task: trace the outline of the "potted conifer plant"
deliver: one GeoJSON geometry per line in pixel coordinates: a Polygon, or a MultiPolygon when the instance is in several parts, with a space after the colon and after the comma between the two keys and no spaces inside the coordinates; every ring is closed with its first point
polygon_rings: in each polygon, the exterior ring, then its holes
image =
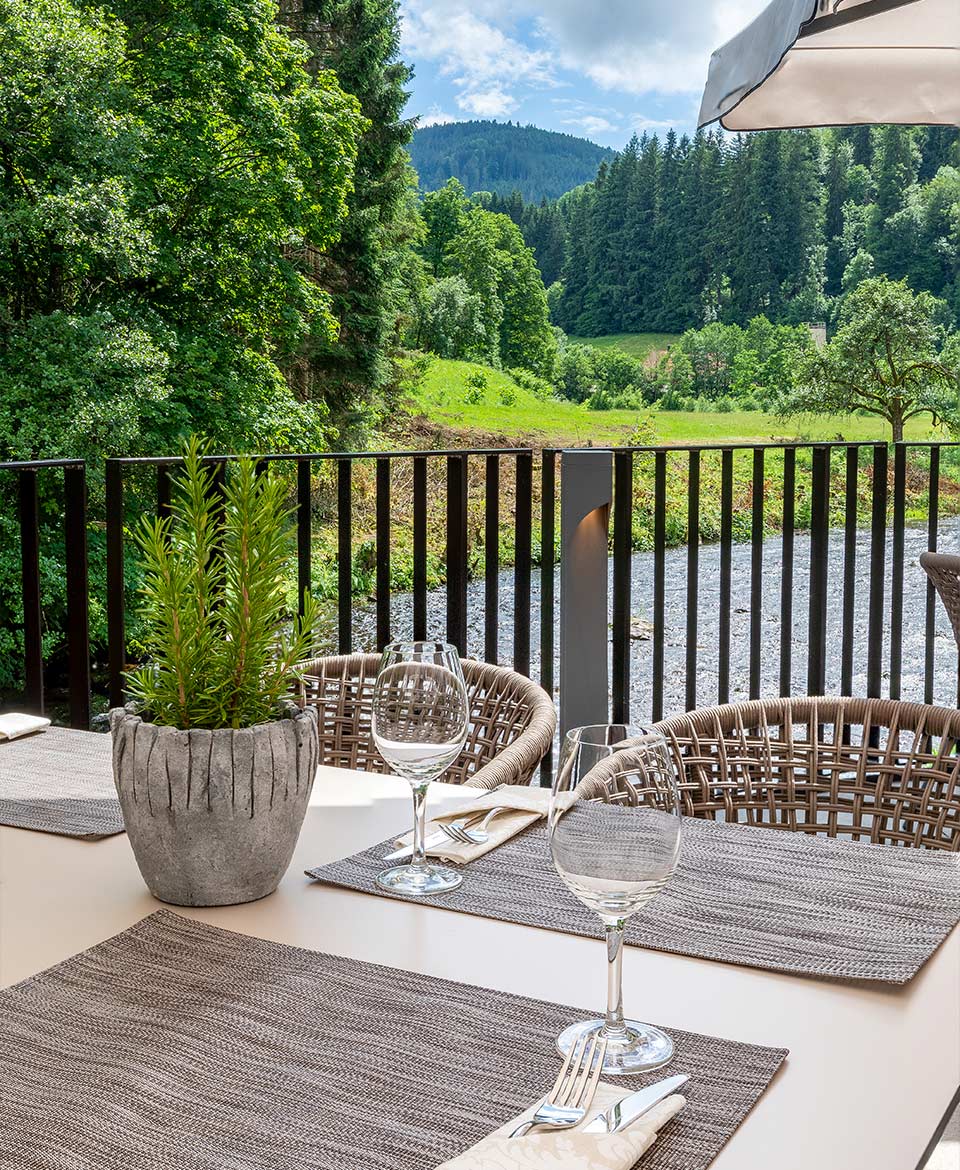
{"type": "Polygon", "coordinates": [[[114,776],[129,838],[142,874],[152,893],[162,901],[185,906],[227,905],[255,900],[273,892],[289,865],[310,797],[319,751],[315,709],[300,709],[288,700],[296,677],[295,664],[308,658],[316,610],[312,598],[305,596],[302,616],[289,623],[285,571],[289,563],[291,526],[286,482],[270,472],[259,474],[253,458],[233,460],[224,489],[218,490],[202,442],[192,438],[185,448],[182,472],[175,477],[169,515],[143,520],[133,534],[145,564],[140,609],[148,658],[127,680],[133,703],[111,712],[114,776]]]}

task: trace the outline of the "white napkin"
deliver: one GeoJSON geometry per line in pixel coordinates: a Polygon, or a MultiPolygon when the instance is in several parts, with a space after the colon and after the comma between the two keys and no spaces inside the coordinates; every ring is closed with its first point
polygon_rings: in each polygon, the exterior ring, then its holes
{"type": "MultiPolygon", "coordinates": [[[[686,1102],[684,1097],[675,1095],[665,1099],[627,1129],[617,1134],[586,1134],[581,1127],[564,1131],[541,1131],[511,1140],[507,1135],[534,1112],[534,1106],[479,1142],[466,1152],[443,1164],[436,1170],[631,1170],[656,1139],[658,1131],[683,1108],[686,1102]]],[[[601,1082],[586,1120],[604,1111],[627,1094],[623,1087],[601,1082]]]]}
{"type": "MultiPolygon", "coordinates": [[[[497,808],[505,808],[513,811],[499,814],[491,822],[488,829],[489,841],[483,845],[468,845],[448,840],[428,850],[429,856],[457,864],[468,864],[496,848],[538,820],[547,815],[550,801],[550,789],[518,785],[504,787],[486,792],[477,798],[429,821],[426,827],[427,838],[437,831],[439,824],[455,821],[497,808]]],[[[412,832],[396,840],[399,847],[412,843],[412,832]]]]}
{"type": "Polygon", "coordinates": [[[28,734],[42,730],[49,726],[52,721],[48,718],[19,713],[0,714],[0,740],[7,739],[11,740],[28,734]]]}

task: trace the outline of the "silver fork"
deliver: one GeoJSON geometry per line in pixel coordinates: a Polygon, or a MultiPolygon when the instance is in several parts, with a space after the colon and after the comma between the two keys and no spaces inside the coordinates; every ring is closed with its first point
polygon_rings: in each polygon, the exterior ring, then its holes
{"type": "Polygon", "coordinates": [[[459,843],[481,845],[486,844],[489,839],[488,828],[494,817],[503,812],[512,811],[504,807],[498,807],[491,810],[485,815],[477,828],[472,827],[472,823],[466,822],[438,823],[439,830],[451,840],[459,843]]]}
{"type": "Polygon", "coordinates": [[[607,1041],[598,1031],[591,1036],[580,1037],[567,1056],[550,1093],[538,1107],[530,1120],[524,1122],[510,1134],[511,1138],[520,1137],[537,1128],[556,1129],[572,1128],[583,1120],[592,1103],[602,1071],[607,1041]]]}

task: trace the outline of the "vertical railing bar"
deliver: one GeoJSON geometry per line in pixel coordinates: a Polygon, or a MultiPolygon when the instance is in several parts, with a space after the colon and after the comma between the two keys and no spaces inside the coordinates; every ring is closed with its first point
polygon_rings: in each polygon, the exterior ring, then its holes
{"type": "Polygon", "coordinates": [[[515,671],[529,676],[530,668],[532,522],[532,488],[533,464],[532,451],[526,451],[516,456],[515,568],[514,573],[514,633],[513,664],[515,671]]]}
{"type": "Polygon", "coordinates": [[[105,495],[107,600],[109,702],[112,707],[121,707],[124,701],[125,642],[124,569],[124,507],[123,464],[108,458],[105,469],[105,495]]]}
{"type": "Polygon", "coordinates": [[[350,654],[352,650],[352,588],[353,584],[352,563],[352,472],[353,462],[350,458],[337,461],[337,486],[338,592],[338,647],[340,654],[350,654]]]}
{"type": "MultiPolygon", "coordinates": [[[[935,627],[937,598],[935,586],[928,577],[926,588],[924,688],[924,702],[931,705],[934,701],[935,691],[935,627]]],[[[927,546],[930,551],[938,550],[940,458],[941,448],[935,445],[930,451],[929,485],[928,498],[928,529],[927,546]]]]}
{"type": "Polygon", "coordinates": [[[31,468],[18,471],[19,518],[21,554],[21,591],[23,614],[24,667],[24,698],[27,706],[41,715],[44,710],[44,694],[42,636],[42,619],[39,552],[39,513],[37,472],[31,468]]]}
{"type": "Polygon", "coordinates": [[[171,498],[171,478],[169,465],[159,464],[157,468],[156,485],[157,507],[157,516],[162,519],[170,514],[171,498]]]}
{"type": "Polygon", "coordinates": [[[734,454],[732,449],[724,449],[721,454],[720,543],[719,613],[718,618],[719,629],[718,662],[718,702],[722,704],[729,702],[730,690],[731,611],[732,601],[732,540],[733,518],[734,454]]]}
{"type": "Polygon", "coordinates": [[[427,639],[427,520],[428,515],[427,496],[427,459],[421,455],[413,458],[413,638],[419,641],[427,639]]]}
{"type": "Polygon", "coordinates": [[[298,612],[303,615],[305,595],[310,593],[312,585],[312,523],[311,510],[312,506],[311,461],[307,458],[299,458],[297,462],[297,548],[298,570],[298,612]]]}
{"type": "Polygon", "coordinates": [[[74,728],[84,730],[90,729],[90,665],[86,471],[84,465],[64,468],[64,525],[66,568],[67,631],[70,724],[74,728]]]}
{"type": "Polygon", "coordinates": [[[390,548],[391,531],[390,514],[391,460],[385,457],[376,459],[375,513],[376,541],[376,627],[377,649],[381,650],[391,641],[390,548]]]}
{"type": "Polygon", "coordinates": [[[652,704],[651,715],[654,722],[663,719],[664,703],[665,594],[665,536],[667,452],[659,449],[655,452],[654,487],[654,572],[652,672],[652,704]]]}
{"type": "Polygon", "coordinates": [[[500,530],[500,462],[498,454],[491,454],[485,458],[485,493],[484,516],[485,524],[484,547],[484,656],[486,661],[495,664],[499,662],[499,573],[500,565],[499,552],[500,530]]]}
{"type": "Polygon", "coordinates": [[[795,537],[796,477],[796,448],[788,447],[783,452],[783,499],[781,549],[780,629],[779,694],[788,698],[792,692],[793,644],[793,600],[795,537]]]}
{"type": "Polygon", "coordinates": [[[765,453],[762,448],[756,448],[753,453],[752,494],[750,606],[749,667],[749,693],[751,700],[760,696],[760,677],[762,641],[764,501],[764,463],[765,453]]]}
{"type": "Polygon", "coordinates": [[[700,452],[697,448],[689,452],[687,515],[687,569],[686,592],[686,665],[685,694],[686,710],[692,710],[696,707],[697,697],[698,630],[699,556],[700,452]]]}
{"type": "Polygon", "coordinates": [[[867,697],[880,698],[882,678],[883,628],[884,608],[887,493],[888,452],[886,444],[875,444],[873,451],[873,466],[870,569],[867,670],[867,697]]]}
{"type": "MultiPolygon", "coordinates": [[[[541,458],[541,554],[540,579],[541,584],[540,645],[540,684],[550,696],[554,695],[555,543],[556,467],[556,452],[552,449],[544,449],[541,458]]],[[[551,745],[541,764],[540,776],[541,784],[548,786],[552,783],[553,749],[551,745]]]]}
{"type": "Polygon", "coordinates": [[[830,449],[822,446],[815,446],[813,450],[809,585],[807,694],[822,695],[825,689],[828,560],[830,449]]]}
{"type": "Polygon", "coordinates": [[[463,455],[447,456],[446,549],[447,575],[447,641],[454,645],[462,655],[466,653],[467,613],[466,604],[467,574],[466,549],[467,521],[467,457],[463,455]]]}
{"type": "Polygon", "coordinates": [[[632,528],[633,454],[628,450],[618,450],[614,458],[613,549],[612,661],[612,722],[628,724],[630,720],[630,641],[632,566],[631,560],[632,528]]]}
{"type": "Polygon", "coordinates": [[[853,689],[854,627],[856,607],[856,572],[858,525],[859,446],[847,447],[846,459],[844,534],[841,653],[841,694],[850,695],[853,689]]]}
{"type": "Polygon", "coordinates": [[[889,694],[891,699],[901,698],[902,669],[903,601],[905,528],[906,446],[902,442],[894,445],[893,517],[889,665],[889,694]]]}

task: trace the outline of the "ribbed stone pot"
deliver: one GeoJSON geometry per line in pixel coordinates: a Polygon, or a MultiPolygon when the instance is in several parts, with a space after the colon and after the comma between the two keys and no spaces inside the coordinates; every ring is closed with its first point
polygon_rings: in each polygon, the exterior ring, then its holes
{"type": "Polygon", "coordinates": [[[162,901],[181,906],[221,906],[255,901],[273,892],[288,867],[304,820],[319,757],[316,709],[290,707],[290,717],[244,729],[182,731],[152,724],[122,708],[110,711],[114,778],[129,838],[142,876],[153,895],[162,901]]]}

